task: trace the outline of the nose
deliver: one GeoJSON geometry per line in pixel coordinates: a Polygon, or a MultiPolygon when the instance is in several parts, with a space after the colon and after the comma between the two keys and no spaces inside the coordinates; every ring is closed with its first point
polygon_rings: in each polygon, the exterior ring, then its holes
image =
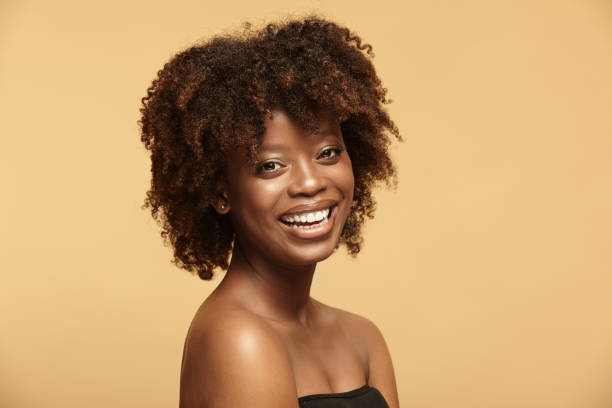
{"type": "Polygon", "coordinates": [[[289,196],[314,196],[327,188],[327,179],[323,173],[321,166],[308,160],[303,160],[293,166],[291,170],[291,181],[288,190],[289,196]]]}

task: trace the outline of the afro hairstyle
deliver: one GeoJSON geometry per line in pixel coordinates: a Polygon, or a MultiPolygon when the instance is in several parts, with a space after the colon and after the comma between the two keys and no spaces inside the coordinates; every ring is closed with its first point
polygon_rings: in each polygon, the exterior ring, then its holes
{"type": "Polygon", "coordinates": [[[158,72],[142,101],[139,122],[142,142],[150,153],[152,178],[142,209],[148,208],[162,229],[161,235],[174,251],[173,264],[206,280],[212,279],[215,268],[227,269],[235,234],[229,215],[218,214],[212,205],[218,201],[218,181],[224,179],[228,152],[232,149],[245,148],[251,159],[265,130],[264,117],[273,109],[282,109],[304,131],[317,132],[317,112],[324,109],[338,119],[352,165],[355,182],[353,203],[336,248],[344,243],[349,254],[355,256],[360,250],[363,239],[360,232],[364,219],[373,217],[376,204],[371,189],[380,181],[391,187],[397,184],[396,170],[387,151],[392,139],[403,140],[383,106],[390,102],[372,63],[373,49],[347,28],[315,15],[299,19],[290,19],[255,29],[247,22],[239,33],[218,35],[177,53],[158,72]]]}

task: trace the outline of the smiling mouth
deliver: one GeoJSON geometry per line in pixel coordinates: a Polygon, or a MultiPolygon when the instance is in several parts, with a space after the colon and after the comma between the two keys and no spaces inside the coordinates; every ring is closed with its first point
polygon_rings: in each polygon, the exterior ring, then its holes
{"type": "Polygon", "coordinates": [[[328,222],[334,206],[325,209],[288,216],[281,217],[280,221],[284,224],[293,228],[300,229],[313,229],[324,225],[328,222]]]}

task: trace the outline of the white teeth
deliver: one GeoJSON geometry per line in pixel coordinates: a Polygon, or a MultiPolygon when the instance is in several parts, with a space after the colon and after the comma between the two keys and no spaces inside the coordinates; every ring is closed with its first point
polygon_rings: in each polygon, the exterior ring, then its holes
{"type": "Polygon", "coordinates": [[[323,220],[315,224],[303,226],[294,225],[296,224],[291,225],[292,228],[305,229],[310,229],[318,227],[328,222],[328,218],[326,216],[323,220]]]}
{"type": "Polygon", "coordinates": [[[299,228],[312,228],[321,225],[327,221],[328,214],[330,213],[329,208],[325,209],[297,215],[281,217],[282,220],[288,223],[293,223],[298,222],[305,223],[309,223],[321,221],[317,224],[310,226],[299,226],[299,228]]]}

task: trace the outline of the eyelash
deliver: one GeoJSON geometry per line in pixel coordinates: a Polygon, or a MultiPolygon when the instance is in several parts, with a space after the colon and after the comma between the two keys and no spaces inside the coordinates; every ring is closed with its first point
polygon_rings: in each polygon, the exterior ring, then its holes
{"type": "MultiPolygon", "coordinates": [[[[330,151],[334,152],[335,156],[325,157],[325,159],[332,159],[338,156],[344,151],[347,149],[344,147],[336,147],[330,148],[332,147],[328,148],[327,148],[322,152],[320,156],[324,153],[328,151],[330,151]]],[[[269,170],[265,170],[264,166],[265,166],[269,164],[281,164],[277,161],[267,161],[257,166],[257,173],[265,172],[269,172],[270,173],[278,170],[279,169],[269,170]]]]}

